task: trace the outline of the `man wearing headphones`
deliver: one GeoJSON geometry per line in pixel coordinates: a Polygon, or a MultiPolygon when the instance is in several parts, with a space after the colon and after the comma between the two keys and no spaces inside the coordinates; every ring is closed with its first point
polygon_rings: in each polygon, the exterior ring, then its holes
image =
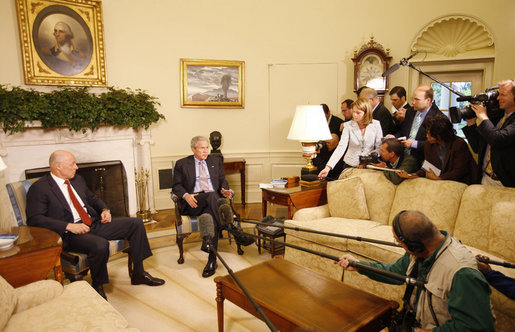
{"type": "MultiPolygon", "coordinates": [[[[439,231],[433,223],[423,214],[417,211],[402,211],[394,218],[392,226],[395,239],[399,242],[407,253],[393,264],[364,262],[360,261],[361,263],[421,280],[426,282],[423,288],[414,289],[415,286],[407,286],[404,298],[404,311],[414,315],[414,322],[409,327],[416,331],[494,331],[494,319],[491,311],[489,297],[491,290],[486,280],[478,270],[475,258],[471,252],[457,240],[453,238],[445,231],[439,231]]],[[[368,271],[360,270],[350,266],[349,261],[359,261],[351,255],[345,253],[337,263],[345,269],[351,271],[357,271],[375,280],[391,284],[401,284],[403,283],[368,271]]]]}

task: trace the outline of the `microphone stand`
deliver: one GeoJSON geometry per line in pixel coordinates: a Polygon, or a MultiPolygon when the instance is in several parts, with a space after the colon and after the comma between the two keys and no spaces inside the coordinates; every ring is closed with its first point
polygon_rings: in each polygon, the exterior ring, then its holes
{"type": "Polygon", "coordinates": [[[401,62],[402,65],[407,66],[415,70],[421,74],[440,84],[442,86],[449,90],[460,97],[465,97],[465,95],[453,88],[449,85],[444,84],[444,83],[419,69],[420,68],[417,68],[412,64],[407,61],[403,61],[405,62],[401,62]]]}
{"type": "Polygon", "coordinates": [[[237,284],[244,293],[251,303],[256,311],[260,314],[264,321],[272,332],[276,332],[278,331],[266,315],[261,308],[255,301],[241,282],[216,249],[212,247],[210,241],[205,241],[208,243],[208,247],[209,251],[214,253],[227,270],[229,274],[237,284]]]}
{"type": "Polygon", "coordinates": [[[253,221],[247,220],[240,220],[240,222],[249,223],[258,225],[269,226],[277,227],[287,229],[292,229],[292,230],[305,232],[317,234],[337,237],[355,240],[357,241],[361,241],[374,243],[391,246],[398,247],[402,247],[401,245],[396,243],[392,242],[360,237],[358,235],[357,237],[348,235],[339,234],[320,231],[313,230],[305,228],[295,227],[286,226],[282,225],[271,224],[253,221]]]}
{"type": "MultiPolygon", "coordinates": [[[[423,287],[426,282],[422,281],[399,274],[374,267],[359,262],[351,261],[348,264],[356,268],[365,270],[388,277],[392,279],[398,280],[410,285],[415,285],[418,287],[423,287]]],[[[340,260],[339,257],[328,254],[321,252],[316,251],[288,243],[256,235],[249,233],[245,234],[256,238],[261,239],[267,241],[272,241],[277,244],[282,245],[306,252],[330,259],[337,262],[340,260]]]]}
{"type": "Polygon", "coordinates": [[[476,261],[477,259],[480,263],[481,262],[488,264],[498,265],[503,266],[509,268],[515,268],[515,264],[513,263],[508,262],[504,261],[498,261],[486,259],[481,259],[483,258],[476,257],[476,261]]]}

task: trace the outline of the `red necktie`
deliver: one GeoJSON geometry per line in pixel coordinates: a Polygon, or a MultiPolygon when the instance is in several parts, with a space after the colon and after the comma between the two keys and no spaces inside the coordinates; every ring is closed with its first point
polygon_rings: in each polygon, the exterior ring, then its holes
{"type": "Polygon", "coordinates": [[[83,223],[91,227],[92,221],[90,217],[84,208],[82,207],[77,198],[72,191],[70,182],[67,180],[65,180],[65,184],[67,185],[68,191],[69,194],[73,205],[78,213],[83,223]]]}

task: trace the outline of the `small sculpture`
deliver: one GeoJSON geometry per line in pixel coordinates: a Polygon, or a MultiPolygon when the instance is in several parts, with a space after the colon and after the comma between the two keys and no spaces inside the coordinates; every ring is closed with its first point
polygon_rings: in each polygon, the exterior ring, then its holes
{"type": "Polygon", "coordinates": [[[210,133],[209,138],[210,143],[212,147],[212,149],[210,155],[216,156],[220,157],[223,162],[223,156],[221,150],[219,149],[221,145],[222,141],[222,134],[218,131],[214,131],[210,133]]]}

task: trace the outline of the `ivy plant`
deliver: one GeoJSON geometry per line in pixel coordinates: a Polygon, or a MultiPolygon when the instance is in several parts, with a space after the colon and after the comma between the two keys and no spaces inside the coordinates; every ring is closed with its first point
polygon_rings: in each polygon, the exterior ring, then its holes
{"type": "Polygon", "coordinates": [[[84,132],[88,129],[94,130],[101,125],[122,126],[128,126],[135,129],[142,127],[146,129],[152,124],[165,117],[156,110],[156,105],[160,105],[156,98],[139,89],[135,90],[129,89],[117,89],[109,86],[107,91],[99,94],[92,93],[86,88],[61,88],[48,93],[17,87],[8,88],[0,83],[0,123],[6,133],[18,132],[23,130],[26,122],[39,120],[43,128],[65,127],[71,130],[84,132]]]}

